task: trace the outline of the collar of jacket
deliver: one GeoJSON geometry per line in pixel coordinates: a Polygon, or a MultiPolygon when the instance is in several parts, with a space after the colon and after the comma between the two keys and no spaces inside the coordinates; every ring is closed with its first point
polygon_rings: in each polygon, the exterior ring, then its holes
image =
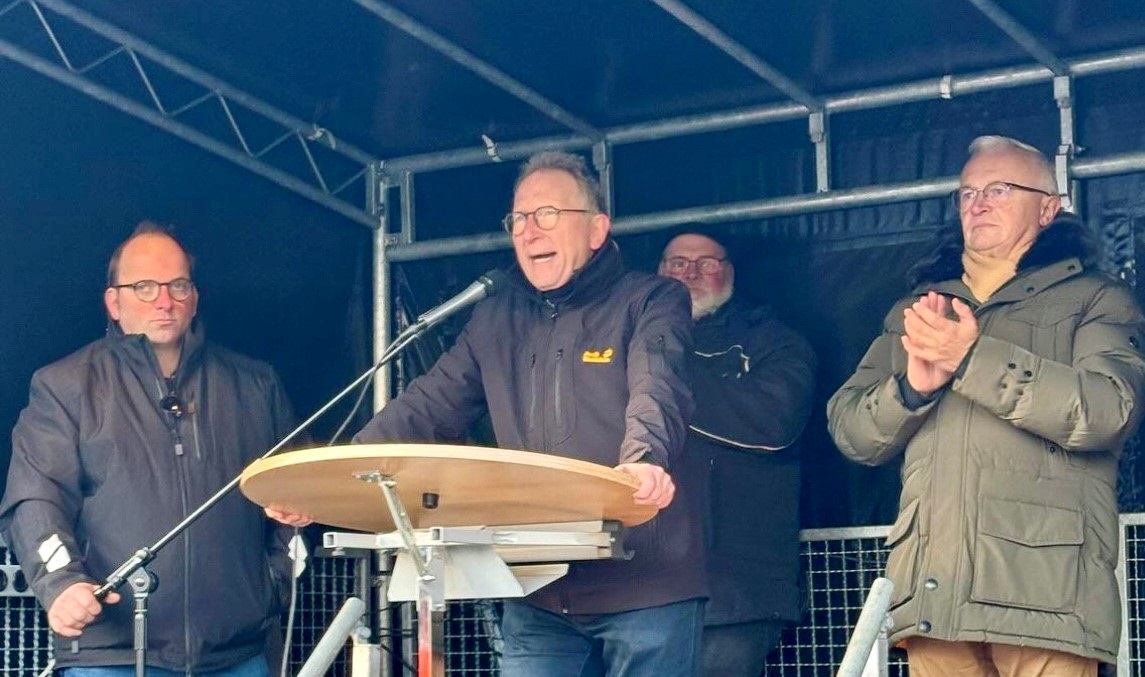
{"type": "Polygon", "coordinates": [[[773,311],[768,306],[755,306],[744,303],[738,296],[734,295],[714,312],[695,321],[693,333],[697,347],[707,344],[707,340],[713,339],[721,342],[725,334],[740,335],[751,327],[767,319],[773,315],[773,311]]]}
{"type": "Polygon", "coordinates": [[[512,279],[517,290],[540,304],[548,304],[559,309],[580,304],[597,297],[602,292],[613,285],[625,272],[618,245],[610,238],[595,252],[583,269],[574,273],[569,282],[559,288],[544,292],[538,291],[525,277],[519,266],[515,268],[512,279]]]}
{"type": "MultiPolygon", "coordinates": [[[[162,379],[154,352],[145,334],[125,334],[118,323],[109,319],[107,329],[106,340],[110,343],[112,351],[124,360],[140,374],[153,373],[162,379]]],[[[189,374],[200,359],[205,338],[200,321],[195,317],[183,339],[180,361],[175,373],[177,385],[189,374]]]]}
{"type": "Polygon", "coordinates": [[[1072,257],[1037,267],[1023,267],[1016,276],[1006,283],[985,302],[975,300],[963,281],[959,278],[946,280],[941,282],[925,282],[915,288],[914,293],[920,295],[932,290],[946,295],[957,296],[973,307],[983,307],[1014,302],[1035,296],[1044,290],[1064,280],[1082,274],[1086,269],[1078,257],[1072,257]]]}
{"type": "Polygon", "coordinates": [[[746,320],[748,324],[754,324],[773,315],[772,309],[767,306],[757,306],[746,303],[733,293],[732,297],[712,313],[701,318],[694,323],[697,328],[706,326],[729,325],[738,319],[746,320]]]}
{"type": "MultiPolygon", "coordinates": [[[[1019,275],[1030,269],[1075,258],[1087,269],[1095,263],[1095,249],[1083,225],[1074,214],[1062,211],[1055,219],[1038,237],[1019,262],[1017,269],[1019,275]]],[[[962,261],[964,241],[960,222],[955,221],[945,225],[937,236],[935,245],[930,252],[916,263],[908,273],[911,288],[952,279],[960,279],[964,272],[962,261]]]]}

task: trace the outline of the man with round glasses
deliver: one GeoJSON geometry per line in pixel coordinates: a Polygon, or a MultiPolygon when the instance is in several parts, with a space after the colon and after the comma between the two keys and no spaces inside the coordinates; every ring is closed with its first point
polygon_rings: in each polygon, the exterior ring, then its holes
{"type": "Polygon", "coordinates": [[[154,280],[141,280],[134,283],[112,285],[116,289],[130,288],[139,300],[146,302],[154,302],[158,297],[162,288],[166,287],[173,300],[178,301],[186,301],[194,290],[193,282],[187,278],[177,278],[169,282],[160,283],[154,280]]]}
{"type": "Polygon", "coordinates": [[[770,308],[752,305],[733,295],[735,270],[724,245],[711,235],[687,230],[672,238],[663,252],[658,273],[681,281],[691,293],[694,343],[692,385],[696,406],[685,450],[684,471],[678,476],[682,494],[694,494],[706,528],[706,565],[711,594],[706,609],[703,642],[703,674],[713,677],[758,677],[764,670],[766,657],[779,640],[784,626],[800,620],[805,607],[800,579],[799,546],[800,459],[798,439],[810,415],[816,370],[816,356],[803,338],[778,320],[770,308]]]}
{"type": "Polygon", "coordinates": [[[954,198],[961,219],[912,270],[914,291],[887,314],[882,335],[870,347],[855,373],[828,403],[829,425],[837,446],[851,459],[874,466],[904,454],[899,515],[888,537],[887,575],[894,581],[892,640],[906,648],[911,675],[1045,675],[1096,676],[1100,662],[1115,664],[1121,636],[1118,589],[1115,574],[1119,534],[1116,488],[1118,457],[1140,422],[1145,391],[1145,318],[1125,284],[1098,271],[1082,223],[1061,210],[1052,166],[1037,149],[1008,137],[986,136],[974,140],[954,198]]]}
{"type": "MultiPolygon", "coordinates": [[[[92,592],[138,549],[155,542],[291,430],[292,412],[273,368],[207,342],[195,318],[199,297],[192,279],[192,258],[167,229],[146,221],[111,255],[103,298],[109,321],[106,336],[34,374],[29,401],[13,432],[13,455],[0,516],[0,531],[18,559],[54,633],[55,658],[65,677],[127,677],[134,676],[133,609],[114,591],[101,603],[92,592]]],[[[159,583],[147,602],[147,674],[162,677],[191,674],[213,677],[267,677],[267,644],[282,644],[267,635],[277,626],[282,586],[292,571],[284,549],[290,531],[267,520],[261,509],[232,492],[158,553],[148,567],[159,583]]]]}
{"type": "Polygon", "coordinates": [[[687,294],[679,284],[647,274],[625,271],[618,246],[609,238],[610,223],[597,182],[580,157],[560,151],[535,154],[522,168],[504,226],[511,235],[517,265],[509,273],[508,289],[479,303],[453,347],[427,372],[387,405],[354,439],[359,442],[455,440],[488,410],[498,446],[570,457],[615,467],[640,481],[632,500],[661,508],[656,518],[625,533],[625,545],[634,553],[631,559],[571,563],[568,574],[525,598],[504,601],[502,676],[583,675],[690,677],[697,673],[704,587],[698,517],[677,499],[672,473],[678,473],[692,400],[684,378],[691,337],[687,294]]]}

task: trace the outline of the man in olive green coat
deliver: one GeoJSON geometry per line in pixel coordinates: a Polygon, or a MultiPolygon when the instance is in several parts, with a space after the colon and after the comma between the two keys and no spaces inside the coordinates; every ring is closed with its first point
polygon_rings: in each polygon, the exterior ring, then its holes
{"type": "Polygon", "coordinates": [[[894,583],[892,640],[906,647],[912,675],[1096,675],[1100,662],[1115,662],[1120,638],[1119,595],[1114,573],[1118,547],[1117,466],[1122,447],[1140,421],[1145,390],[1145,319],[1127,287],[1093,270],[1081,223],[1061,210],[1051,166],[1039,151],[1013,139],[993,136],[974,140],[954,198],[961,221],[914,270],[915,292],[895,306],[858,368],[828,403],[829,427],[837,445],[851,459],[874,466],[905,453],[899,515],[888,538],[887,573],[894,583]]]}

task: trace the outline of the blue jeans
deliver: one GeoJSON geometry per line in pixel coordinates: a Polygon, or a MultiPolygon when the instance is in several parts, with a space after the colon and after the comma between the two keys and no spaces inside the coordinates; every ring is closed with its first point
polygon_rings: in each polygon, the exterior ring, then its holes
{"type": "Polygon", "coordinates": [[[700,600],[689,600],[651,608],[612,614],[586,615],[562,615],[540,609],[525,602],[513,600],[504,602],[502,630],[504,644],[501,677],[514,677],[694,677],[700,673],[704,602],[700,600]]]}
{"type": "MultiPolygon", "coordinates": [[[[253,657],[231,667],[209,672],[195,672],[193,677],[269,677],[269,670],[265,659],[262,655],[253,657]]],[[[129,666],[91,667],[78,667],[68,668],[63,671],[63,677],[135,677],[135,665],[129,666]]],[[[179,671],[172,671],[148,666],[146,670],[147,677],[185,677],[186,673],[179,671]]]]}

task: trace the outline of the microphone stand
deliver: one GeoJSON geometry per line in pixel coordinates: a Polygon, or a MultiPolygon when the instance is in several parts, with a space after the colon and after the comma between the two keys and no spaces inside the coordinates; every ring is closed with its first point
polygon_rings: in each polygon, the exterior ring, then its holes
{"type": "MultiPolygon", "coordinates": [[[[135,603],[134,626],[134,651],[136,659],[136,677],[145,677],[147,595],[157,586],[156,578],[145,568],[163,548],[219,502],[241,482],[241,474],[235,477],[164,535],[152,544],[139,549],[108,576],[105,583],[94,591],[95,598],[102,601],[108,594],[128,581],[138,570],[143,572],[137,581],[132,581],[135,603]]],[[[378,370],[391,361],[408,345],[443,318],[435,318],[428,322],[423,315],[414,323],[401,332],[386,349],[379,360],[261,456],[257,460],[265,459],[281,451],[287,444],[349,394],[375,375],[378,370]]]]}

